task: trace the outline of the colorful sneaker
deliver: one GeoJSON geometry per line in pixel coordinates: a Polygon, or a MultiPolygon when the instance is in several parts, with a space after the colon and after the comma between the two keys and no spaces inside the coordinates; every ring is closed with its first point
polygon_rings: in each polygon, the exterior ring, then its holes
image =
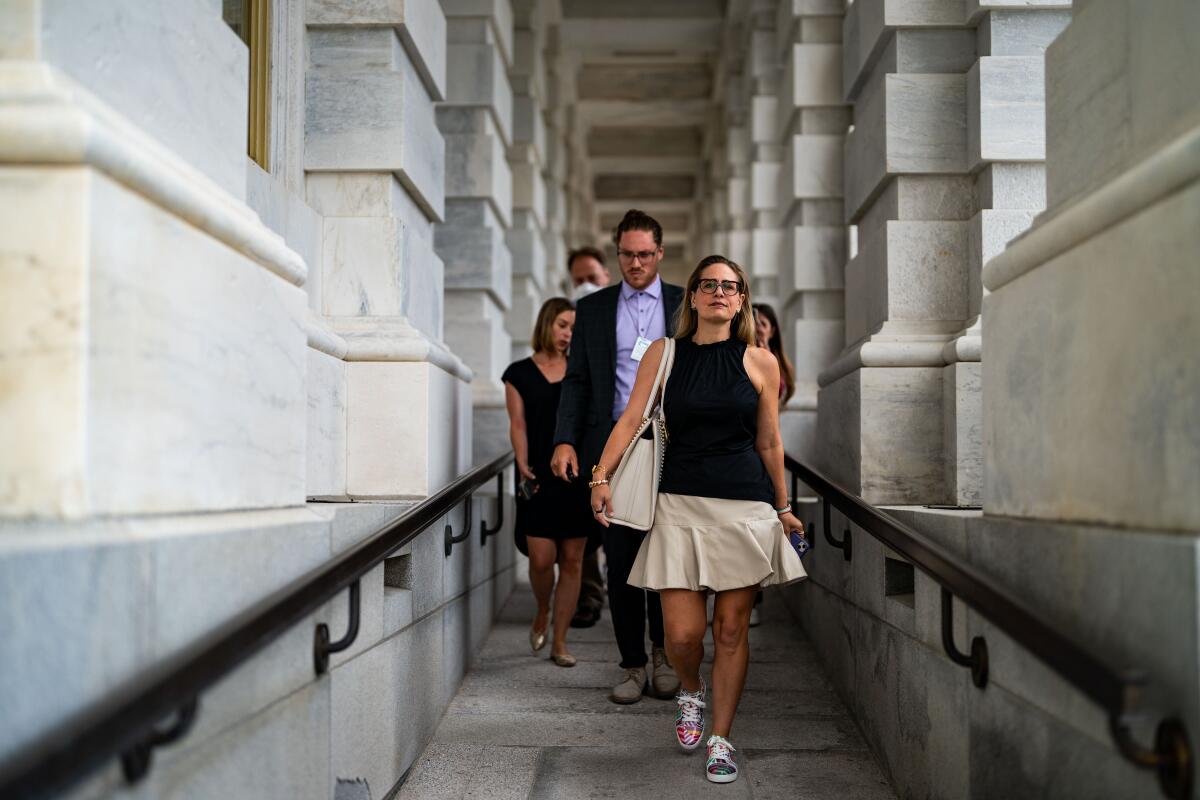
{"type": "Polygon", "coordinates": [[[719,783],[729,783],[735,781],[738,775],[738,768],[733,754],[736,750],[729,741],[723,737],[716,735],[711,735],[707,742],[706,776],[710,782],[719,783]]]}
{"type": "Polygon", "coordinates": [[[695,750],[701,743],[705,724],[704,715],[706,688],[701,678],[701,689],[696,693],[680,690],[676,697],[678,709],[675,721],[675,731],[678,744],[685,751],[690,752],[695,750]]]}

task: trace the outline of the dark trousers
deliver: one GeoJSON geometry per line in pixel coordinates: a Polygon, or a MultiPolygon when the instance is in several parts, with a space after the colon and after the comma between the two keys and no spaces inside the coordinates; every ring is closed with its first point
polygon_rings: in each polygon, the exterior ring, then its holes
{"type": "Polygon", "coordinates": [[[662,647],[664,642],[663,619],[659,593],[627,585],[627,579],[646,532],[615,525],[605,529],[604,542],[608,573],[608,595],[615,636],[621,655],[620,667],[624,669],[643,667],[649,662],[644,642],[648,618],[650,639],[654,646],[662,647]]]}

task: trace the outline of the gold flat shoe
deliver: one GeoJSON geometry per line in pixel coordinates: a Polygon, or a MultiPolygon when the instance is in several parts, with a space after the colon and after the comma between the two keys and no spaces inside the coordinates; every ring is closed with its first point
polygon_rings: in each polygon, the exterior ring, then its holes
{"type": "Polygon", "coordinates": [[[572,655],[566,654],[557,655],[553,654],[549,657],[558,667],[572,667],[576,665],[577,659],[572,655]]]}
{"type": "Polygon", "coordinates": [[[529,634],[529,642],[532,649],[535,653],[544,648],[547,642],[547,631],[538,631],[531,627],[529,634]]]}

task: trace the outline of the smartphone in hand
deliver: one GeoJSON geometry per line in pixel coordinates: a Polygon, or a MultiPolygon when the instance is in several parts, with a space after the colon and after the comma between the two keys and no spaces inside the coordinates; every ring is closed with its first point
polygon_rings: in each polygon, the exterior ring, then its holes
{"type": "Polygon", "coordinates": [[[538,490],[538,484],[526,478],[522,478],[518,483],[517,488],[517,492],[519,497],[525,500],[530,500],[538,490]]]}
{"type": "Polygon", "coordinates": [[[791,531],[789,534],[789,542],[797,553],[799,557],[803,558],[805,554],[809,551],[810,546],[806,538],[797,531],[791,531]]]}

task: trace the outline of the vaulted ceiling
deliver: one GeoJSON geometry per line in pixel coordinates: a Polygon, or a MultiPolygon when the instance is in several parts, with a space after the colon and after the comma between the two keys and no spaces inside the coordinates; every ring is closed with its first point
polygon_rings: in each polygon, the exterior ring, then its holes
{"type": "Polygon", "coordinates": [[[629,207],[642,208],[663,223],[666,249],[663,271],[668,278],[681,281],[696,259],[697,213],[706,178],[705,137],[719,111],[714,101],[715,67],[725,25],[727,0],[562,0],[561,47],[577,61],[575,122],[587,156],[595,208],[593,231],[597,241],[607,242],[609,232],[629,207]]]}

